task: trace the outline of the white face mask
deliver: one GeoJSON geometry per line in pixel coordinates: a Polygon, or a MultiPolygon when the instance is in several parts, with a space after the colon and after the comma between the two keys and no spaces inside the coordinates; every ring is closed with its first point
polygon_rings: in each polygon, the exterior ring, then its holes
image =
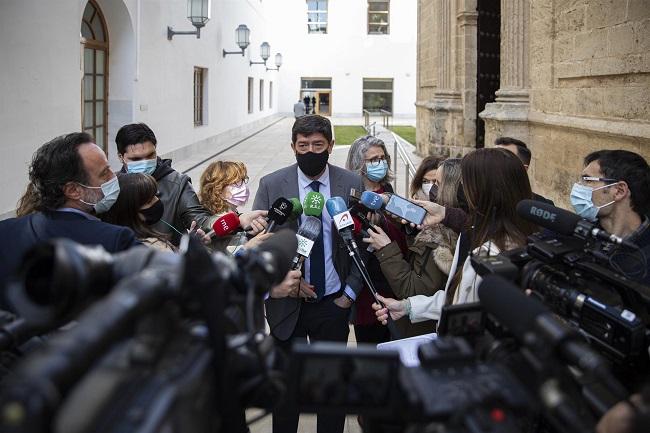
{"type": "Polygon", "coordinates": [[[434,183],[423,183],[421,189],[422,194],[423,192],[423,196],[427,198],[428,201],[428,199],[431,188],[432,190],[433,184],[434,183]]]}
{"type": "Polygon", "coordinates": [[[101,189],[103,196],[100,200],[95,203],[86,202],[80,199],[79,200],[83,203],[94,207],[96,213],[99,214],[107,212],[117,200],[120,192],[120,187],[118,177],[114,176],[111,180],[105,182],[99,187],[92,187],[79,183],[82,187],[90,189],[101,189]]]}

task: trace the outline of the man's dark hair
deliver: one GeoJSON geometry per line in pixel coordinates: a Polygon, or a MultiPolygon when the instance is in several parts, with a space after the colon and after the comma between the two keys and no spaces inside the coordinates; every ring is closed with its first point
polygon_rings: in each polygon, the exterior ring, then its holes
{"type": "Polygon", "coordinates": [[[499,137],[494,141],[495,146],[516,145],[517,155],[522,162],[525,166],[529,166],[531,159],[532,155],[525,142],[511,137],[499,137]]]}
{"type": "Polygon", "coordinates": [[[29,170],[30,183],[24,196],[20,200],[17,215],[24,215],[35,211],[60,208],[66,200],[63,190],[64,185],[70,182],[88,183],[88,175],[83,165],[83,161],[78,149],[82,144],[94,143],[93,137],[86,133],[71,133],[56,138],[42,145],[34,154],[29,170]]]}
{"type": "Polygon", "coordinates": [[[646,160],[641,156],[633,152],[624,150],[600,150],[591,153],[586,156],[584,160],[585,166],[595,161],[599,162],[601,172],[603,177],[626,182],[631,194],[631,206],[634,211],[640,215],[650,215],[650,168],[646,160]]]}
{"type": "Polygon", "coordinates": [[[316,133],[322,133],[328,142],[331,143],[332,139],[332,129],[330,121],[325,117],[318,115],[306,115],[298,118],[295,120],[292,130],[292,143],[296,142],[298,133],[299,134],[306,136],[316,133]]]}
{"type": "Polygon", "coordinates": [[[149,141],[156,147],[157,141],[154,132],[144,123],[137,123],[135,124],[129,124],[120,128],[116,135],[115,140],[117,147],[118,154],[124,154],[128,145],[139,144],[149,141]]]}

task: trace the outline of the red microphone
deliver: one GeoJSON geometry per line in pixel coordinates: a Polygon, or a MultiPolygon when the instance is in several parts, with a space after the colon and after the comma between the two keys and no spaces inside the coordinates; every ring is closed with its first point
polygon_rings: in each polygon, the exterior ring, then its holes
{"type": "Polygon", "coordinates": [[[213,223],[212,228],[207,234],[208,236],[212,237],[216,234],[217,236],[222,237],[227,235],[231,233],[240,227],[240,221],[238,216],[233,212],[228,212],[220,217],[213,223]]]}
{"type": "Polygon", "coordinates": [[[359,235],[361,232],[362,228],[362,224],[360,220],[354,215],[352,215],[352,219],[354,223],[354,226],[353,231],[354,235],[359,235]]]}

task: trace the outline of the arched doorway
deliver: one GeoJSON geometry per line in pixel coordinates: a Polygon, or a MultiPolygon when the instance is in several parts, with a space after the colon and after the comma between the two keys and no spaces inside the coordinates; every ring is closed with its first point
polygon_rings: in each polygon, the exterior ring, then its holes
{"type": "Polygon", "coordinates": [[[81,93],[82,113],[82,130],[94,136],[97,145],[107,152],[107,121],[108,115],[107,111],[108,91],[108,68],[109,42],[106,22],[101,10],[94,0],[89,0],[84,10],[81,25],[81,42],[83,46],[83,77],[81,93]]]}

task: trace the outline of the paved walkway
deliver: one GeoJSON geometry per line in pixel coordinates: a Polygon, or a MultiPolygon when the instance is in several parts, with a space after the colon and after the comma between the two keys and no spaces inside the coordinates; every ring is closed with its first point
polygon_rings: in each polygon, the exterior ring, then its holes
{"type": "MultiPolygon", "coordinates": [[[[216,152],[193,155],[191,159],[180,161],[174,161],[174,167],[182,171],[190,169],[187,174],[191,176],[196,189],[200,188],[200,176],[209,163],[217,159],[224,160],[242,161],[246,164],[250,181],[251,198],[244,210],[250,209],[259,184],[259,179],[263,176],[285,166],[295,163],[295,157],[290,147],[291,130],[294,118],[282,118],[260,132],[249,138],[242,137],[233,139],[233,144],[245,138],[241,143],[222,153],[215,158],[191,168],[216,152]]],[[[343,167],[345,163],[350,146],[335,146],[333,153],[330,158],[330,163],[343,167]]],[[[312,415],[302,415],[300,420],[299,433],[310,433],[316,431],[316,417],[312,415]]],[[[271,433],[271,416],[251,426],[251,433],[271,433]]],[[[393,152],[393,137],[390,132],[378,126],[376,133],[387,145],[389,153],[393,152]]],[[[361,431],[355,416],[349,416],[346,421],[345,433],[357,433],[361,431]]],[[[334,125],[340,124],[363,125],[363,119],[346,118],[333,120],[334,125]]],[[[404,165],[400,163],[401,167],[398,171],[398,192],[403,194],[404,165]]],[[[418,164],[421,159],[413,153],[414,148],[407,143],[409,154],[414,163],[418,164]]],[[[353,330],[351,326],[349,345],[356,345],[353,330]]],[[[249,411],[248,417],[252,418],[259,411],[249,411]]]]}

